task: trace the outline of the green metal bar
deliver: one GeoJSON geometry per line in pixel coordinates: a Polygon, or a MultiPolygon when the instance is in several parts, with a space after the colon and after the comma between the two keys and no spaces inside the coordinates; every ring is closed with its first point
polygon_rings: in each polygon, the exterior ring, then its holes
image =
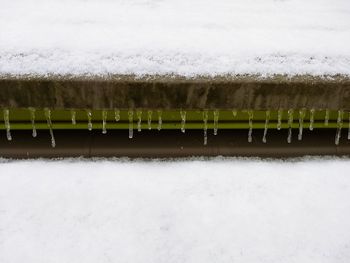
{"type": "MultiPolygon", "coordinates": [[[[87,110],[73,110],[75,113],[76,125],[72,125],[71,117],[72,109],[64,109],[60,110],[51,110],[51,119],[53,123],[53,129],[87,129],[87,125],[88,119],[87,114],[87,110]]],[[[237,111],[235,116],[232,110],[219,110],[218,129],[245,129],[249,128],[248,117],[248,110],[237,111]]],[[[19,109],[9,109],[9,117],[11,129],[16,130],[28,130],[32,129],[31,118],[31,113],[29,109],[19,109]]],[[[161,111],[162,125],[162,129],[181,129],[181,110],[165,110],[161,111]]],[[[337,128],[337,123],[338,111],[334,110],[329,111],[329,123],[327,127],[324,122],[326,114],[326,110],[314,110],[314,128],[337,128]]],[[[129,129],[129,117],[127,109],[119,112],[120,116],[120,120],[116,123],[114,110],[107,111],[106,126],[107,129],[129,129]]],[[[186,120],[185,129],[203,129],[203,110],[188,110],[186,113],[186,120]]],[[[253,129],[263,129],[265,126],[265,121],[266,111],[253,111],[253,129]]],[[[35,109],[35,125],[36,129],[48,129],[46,121],[45,113],[43,109],[35,109]]],[[[91,116],[93,129],[102,129],[102,110],[91,110],[91,116]]],[[[275,110],[270,112],[270,122],[267,128],[272,129],[277,128],[278,111],[275,110]]],[[[142,119],[141,129],[148,129],[147,121],[148,119],[148,110],[143,110],[141,115],[142,119]]],[[[157,111],[152,111],[152,129],[157,129],[159,116],[157,111]]],[[[288,128],[288,114],[287,110],[283,110],[281,128],[288,128]]],[[[294,119],[292,128],[299,128],[299,110],[294,110],[294,119]]],[[[305,114],[303,127],[308,129],[311,113],[309,110],[305,110],[305,114]]],[[[213,129],[214,111],[208,111],[208,128],[213,129]]],[[[136,130],[138,118],[137,112],[141,110],[137,109],[133,109],[133,125],[136,130]]],[[[5,129],[4,114],[0,110],[0,129],[5,129]]],[[[343,127],[348,127],[349,113],[345,111],[343,119],[344,120],[343,127]]]]}
{"type": "MultiPolygon", "coordinates": [[[[87,129],[87,123],[78,123],[74,125],[72,123],[64,122],[60,122],[58,123],[53,123],[52,128],[57,130],[68,129],[87,129]]],[[[248,122],[233,122],[229,123],[225,122],[219,123],[218,126],[219,129],[248,129],[249,127],[248,122]]],[[[109,129],[129,129],[129,123],[122,122],[116,123],[108,123],[107,121],[106,128],[109,129]]],[[[17,123],[11,123],[11,130],[31,130],[32,128],[30,123],[17,123]]],[[[163,122],[161,129],[181,129],[181,123],[173,123],[163,122]]],[[[203,122],[191,122],[185,124],[185,129],[203,129],[203,122]]],[[[313,125],[314,128],[337,128],[337,123],[329,122],[329,126],[325,126],[323,122],[315,122],[313,125]]],[[[265,124],[261,122],[253,122],[253,129],[264,129],[265,124]]],[[[39,130],[44,129],[48,129],[47,124],[41,122],[35,124],[35,128],[39,130]]],[[[93,129],[102,129],[102,122],[92,122],[93,129]]],[[[268,126],[269,129],[277,129],[277,123],[270,123],[268,126]]],[[[152,130],[157,130],[158,126],[158,123],[153,122],[151,126],[152,130]]],[[[147,123],[142,123],[141,127],[144,131],[149,128],[147,123]]],[[[285,129],[289,128],[288,123],[282,123],[280,128],[285,129]]],[[[304,122],[303,126],[304,130],[309,128],[309,122],[304,122]]],[[[208,123],[208,129],[214,129],[214,124],[212,123],[208,123]]],[[[293,129],[299,128],[299,124],[295,122],[292,126],[293,129]]],[[[4,124],[0,124],[0,130],[4,130],[6,128],[4,124]]],[[[133,121],[133,129],[137,129],[137,123],[133,121]]],[[[343,122],[343,128],[348,127],[348,122],[343,122]]]]}

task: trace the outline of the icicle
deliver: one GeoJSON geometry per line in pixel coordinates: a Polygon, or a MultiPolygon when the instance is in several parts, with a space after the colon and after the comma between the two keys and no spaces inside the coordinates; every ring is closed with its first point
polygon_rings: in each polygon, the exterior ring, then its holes
{"type": "Polygon", "coordinates": [[[32,129],[32,137],[35,137],[33,138],[37,137],[37,133],[35,125],[35,109],[33,108],[29,108],[31,121],[32,129]]]}
{"type": "Polygon", "coordinates": [[[128,111],[129,127],[129,138],[132,139],[133,137],[133,111],[131,110],[128,111]]]}
{"type": "Polygon", "coordinates": [[[314,117],[315,109],[311,109],[310,112],[310,117],[309,130],[312,131],[313,131],[313,130],[314,126],[313,128],[314,122],[314,117]]]}
{"type": "Polygon", "coordinates": [[[287,142],[290,143],[292,142],[292,131],[293,119],[293,115],[294,111],[295,110],[291,109],[289,110],[288,111],[288,133],[287,142]]]}
{"type": "Polygon", "coordinates": [[[159,132],[162,128],[162,111],[160,110],[157,111],[158,115],[158,125],[157,128],[159,132]]]}
{"type": "Polygon", "coordinates": [[[304,120],[306,113],[305,109],[303,109],[299,111],[299,127],[298,140],[301,141],[302,139],[303,134],[303,130],[304,120]]]}
{"type": "Polygon", "coordinates": [[[348,126],[348,140],[350,140],[350,111],[349,113],[348,126]]]}
{"type": "Polygon", "coordinates": [[[329,122],[329,116],[330,112],[329,109],[326,109],[325,113],[325,117],[324,124],[326,126],[328,126],[329,122]]]}
{"type": "Polygon", "coordinates": [[[219,112],[219,111],[220,110],[214,110],[213,114],[214,126],[213,124],[214,128],[213,129],[214,135],[217,135],[218,129],[219,112]]]}
{"type": "Polygon", "coordinates": [[[107,132],[106,126],[108,113],[106,110],[103,110],[102,113],[102,134],[106,134],[107,132]]]}
{"type": "Polygon", "coordinates": [[[115,121],[118,122],[120,119],[120,110],[119,109],[115,109],[114,112],[115,121]]]}
{"type": "Polygon", "coordinates": [[[47,122],[47,123],[49,130],[51,138],[51,145],[54,149],[56,145],[54,136],[52,127],[51,114],[51,110],[47,108],[45,108],[45,114],[47,122]]]}
{"type": "Polygon", "coordinates": [[[207,127],[208,116],[208,112],[209,111],[205,110],[203,112],[203,121],[204,125],[203,123],[204,140],[203,144],[206,145],[207,145],[207,133],[208,125],[207,127]]]}
{"type": "Polygon", "coordinates": [[[92,112],[89,110],[87,110],[88,125],[88,130],[91,131],[92,129],[92,112]]]}
{"type": "Polygon", "coordinates": [[[181,132],[184,133],[185,133],[185,129],[186,117],[186,111],[180,110],[181,122],[181,132]]]}
{"type": "Polygon", "coordinates": [[[71,119],[72,125],[76,125],[76,111],[75,110],[71,110],[71,119]]]}
{"type": "Polygon", "coordinates": [[[249,125],[248,138],[248,142],[250,143],[252,142],[252,138],[253,124],[253,112],[252,110],[248,110],[249,125]]]}
{"type": "Polygon", "coordinates": [[[265,123],[263,137],[262,142],[265,143],[268,141],[266,140],[268,128],[270,116],[270,110],[267,110],[265,113],[265,123]]]}
{"type": "Polygon", "coordinates": [[[147,113],[148,118],[147,116],[148,121],[147,119],[148,125],[148,129],[151,130],[152,128],[152,113],[153,113],[150,109],[147,113]]]}
{"type": "Polygon", "coordinates": [[[141,110],[137,110],[136,114],[137,116],[138,121],[137,124],[137,128],[138,132],[141,132],[142,120],[142,112],[141,110]]]}
{"type": "Polygon", "coordinates": [[[10,141],[12,140],[12,138],[10,130],[10,126],[9,111],[8,109],[4,109],[3,113],[4,117],[4,122],[6,130],[6,132],[7,140],[10,141]]]}
{"type": "Polygon", "coordinates": [[[237,110],[233,109],[232,112],[234,119],[237,115],[237,110]]]}
{"type": "Polygon", "coordinates": [[[282,123],[283,111],[282,109],[279,109],[278,112],[277,128],[277,130],[281,130],[282,123]]]}
{"type": "Polygon", "coordinates": [[[343,124],[343,114],[344,114],[343,110],[339,110],[338,112],[337,123],[337,129],[335,139],[335,144],[338,145],[339,145],[340,140],[341,136],[341,131],[343,124]]]}

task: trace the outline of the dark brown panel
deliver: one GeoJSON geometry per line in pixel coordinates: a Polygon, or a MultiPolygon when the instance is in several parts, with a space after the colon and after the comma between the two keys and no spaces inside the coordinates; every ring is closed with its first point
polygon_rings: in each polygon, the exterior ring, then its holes
{"type": "Polygon", "coordinates": [[[66,157],[75,157],[79,156],[90,157],[141,157],[145,158],[164,157],[214,156],[249,156],[272,157],[292,157],[308,155],[350,155],[350,143],[347,139],[345,130],[339,146],[334,145],[335,129],[318,129],[311,132],[305,129],[302,142],[297,140],[297,131],[293,131],[293,140],[291,144],[287,144],[287,130],[269,130],[266,144],[261,142],[263,130],[253,130],[253,143],[247,143],[247,130],[220,130],[217,136],[212,135],[212,130],[208,130],[208,146],[203,146],[203,130],[187,130],[185,134],[175,130],[150,131],[146,130],[139,133],[135,130],[133,139],[128,139],[128,130],[110,130],[106,135],[102,135],[101,131],[73,130],[54,130],[57,147],[51,149],[49,131],[39,130],[37,138],[31,138],[31,131],[12,131],[13,140],[8,142],[4,130],[0,137],[0,156],[9,158],[66,157]]]}
{"type": "Polygon", "coordinates": [[[287,109],[291,108],[342,109],[350,109],[350,79],[345,77],[324,78],[302,77],[289,78],[281,77],[263,79],[250,77],[230,78],[206,78],[188,79],[159,77],[138,79],[130,77],[125,77],[104,79],[92,78],[44,78],[34,78],[26,79],[6,78],[0,79],[0,107],[34,107],[41,108],[45,107],[56,108],[91,108],[95,109],[116,107],[123,109],[133,108],[164,109],[177,109],[181,108],[192,109],[229,109],[233,108],[261,110],[282,108],[287,109]]]}

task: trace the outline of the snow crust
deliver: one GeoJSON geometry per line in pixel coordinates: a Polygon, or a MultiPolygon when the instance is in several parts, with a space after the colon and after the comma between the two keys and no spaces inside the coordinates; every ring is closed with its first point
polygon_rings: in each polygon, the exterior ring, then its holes
{"type": "Polygon", "coordinates": [[[50,263],[55,262],[116,262],[123,263],[154,262],[204,263],[221,262],[257,262],[261,263],[282,262],[314,263],[333,262],[350,262],[350,159],[308,159],[285,161],[250,159],[211,159],[192,159],[179,161],[134,161],[119,159],[98,160],[12,161],[2,160],[0,164],[0,262],[50,263]]]}
{"type": "Polygon", "coordinates": [[[267,75],[280,74],[294,75],[307,74],[318,76],[339,74],[350,75],[350,0],[217,0],[68,0],[0,0],[0,76],[11,75],[88,75],[133,74],[137,76],[152,75],[178,75],[192,77],[200,75],[249,74],[267,75]]]}

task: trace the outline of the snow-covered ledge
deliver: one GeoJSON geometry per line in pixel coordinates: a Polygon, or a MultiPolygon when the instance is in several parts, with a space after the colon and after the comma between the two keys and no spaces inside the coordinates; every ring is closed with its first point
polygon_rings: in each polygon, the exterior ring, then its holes
{"type": "Polygon", "coordinates": [[[189,78],[200,76],[211,77],[221,75],[259,75],[264,77],[278,74],[290,76],[301,75],[319,76],[330,75],[350,75],[350,2],[346,0],[240,0],[236,1],[226,0],[215,1],[205,0],[166,0],[162,1],[152,0],[112,1],[82,0],[58,1],[36,0],[14,0],[1,2],[0,17],[0,76],[21,76],[25,75],[46,76],[50,75],[71,76],[83,76],[132,75],[140,77],[147,75],[177,75],[189,78]]]}

